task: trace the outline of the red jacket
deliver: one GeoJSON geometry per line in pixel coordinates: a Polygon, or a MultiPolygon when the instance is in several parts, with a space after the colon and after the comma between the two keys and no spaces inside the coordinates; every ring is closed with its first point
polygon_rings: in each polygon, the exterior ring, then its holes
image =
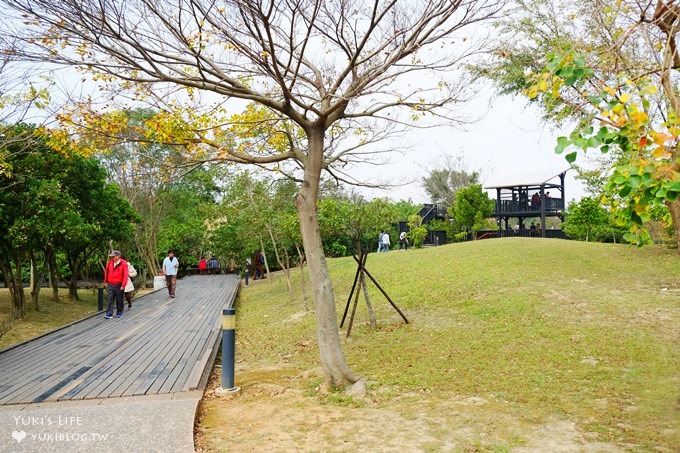
{"type": "Polygon", "coordinates": [[[205,258],[202,258],[199,262],[199,269],[202,270],[207,270],[207,262],[205,258]]]}
{"type": "Polygon", "coordinates": [[[122,257],[114,268],[114,260],[109,260],[106,266],[104,278],[104,283],[115,284],[121,284],[123,288],[126,286],[129,276],[129,268],[126,261],[122,257]]]}

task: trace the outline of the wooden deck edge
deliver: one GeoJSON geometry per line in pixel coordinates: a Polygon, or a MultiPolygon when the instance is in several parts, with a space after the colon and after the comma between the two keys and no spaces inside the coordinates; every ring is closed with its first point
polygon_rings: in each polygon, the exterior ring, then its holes
{"type": "Polygon", "coordinates": [[[221,318],[213,327],[213,332],[207,340],[207,344],[211,346],[206,349],[199,361],[198,361],[187,379],[182,391],[205,390],[210,373],[213,367],[218,350],[221,338],[221,318]]]}
{"type": "MultiPolygon", "coordinates": [[[[206,387],[220,347],[221,337],[221,325],[222,321],[220,317],[217,323],[216,335],[211,348],[204,353],[204,358],[207,354],[209,356],[205,358],[205,364],[202,359],[193,370],[186,383],[182,391],[200,390],[204,391],[206,387]],[[195,376],[202,369],[200,377],[195,387],[191,387],[192,382],[194,382],[195,376]],[[204,365],[199,366],[201,363],[204,365]]],[[[223,308],[231,308],[235,306],[235,303],[240,291],[241,285],[240,279],[235,289],[233,299],[223,308]]],[[[209,336],[208,343],[210,344],[211,339],[209,336]]]]}

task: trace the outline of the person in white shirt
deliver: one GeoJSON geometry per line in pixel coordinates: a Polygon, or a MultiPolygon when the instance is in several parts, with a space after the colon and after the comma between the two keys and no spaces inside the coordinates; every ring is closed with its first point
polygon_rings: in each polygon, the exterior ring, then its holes
{"type": "Polygon", "coordinates": [[[166,278],[166,284],[169,294],[171,298],[175,298],[176,281],[179,263],[172,250],[168,250],[168,255],[163,262],[163,274],[166,278]]]}
{"type": "Polygon", "coordinates": [[[390,248],[390,237],[388,233],[386,231],[382,236],[382,251],[384,252],[388,252],[390,248]]]}

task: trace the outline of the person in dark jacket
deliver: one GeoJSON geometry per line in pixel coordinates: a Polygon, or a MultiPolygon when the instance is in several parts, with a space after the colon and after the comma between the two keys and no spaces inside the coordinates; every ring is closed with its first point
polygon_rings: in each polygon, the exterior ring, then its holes
{"type": "Polygon", "coordinates": [[[219,262],[217,258],[216,258],[213,254],[209,260],[208,259],[207,266],[209,274],[218,274],[219,272],[219,262]]]}
{"type": "Polygon", "coordinates": [[[263,268],[265,261],[264,262],[264,255],[262,249],[255,254],[253,261],[255,269],[254,273],[253,280],[261,279],[264,278],[264,268],[263,268]]]}

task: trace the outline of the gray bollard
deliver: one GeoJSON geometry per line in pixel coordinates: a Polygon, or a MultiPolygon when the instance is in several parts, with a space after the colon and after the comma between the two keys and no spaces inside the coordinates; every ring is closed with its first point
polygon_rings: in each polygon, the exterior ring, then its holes
{"type": "Polygon", "coordinates": [[[240,387],[234,386],[235,326],[236,322],[235,317],[235,308],[228,308],[223,309],[222,324],[222,387],[215,390],[216,395],[226,395],[235,393],[240,391],[240,387]]]}
{"type": "Polygon", "coordinates": [[[104,289],[103,287],[99,287],[98,290],[98,311],[103,311],[104,303],[104,289]]]}

